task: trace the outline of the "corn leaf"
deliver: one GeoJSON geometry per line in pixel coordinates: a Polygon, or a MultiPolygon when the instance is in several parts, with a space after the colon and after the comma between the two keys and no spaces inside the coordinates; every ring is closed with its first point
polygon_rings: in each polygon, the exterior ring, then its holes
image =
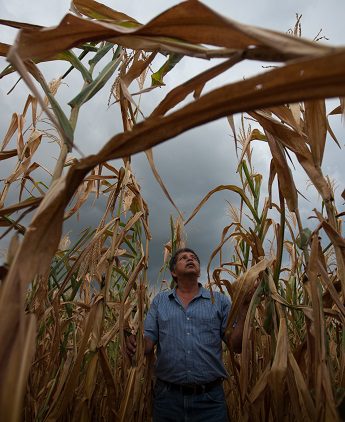
{"type": "Polygon", "coordinates": [[[11,150],[5,151],[1,151],[0,154],[0,161],[3,160],[5,160],[9,158],[13,157],[17,155],[17,149],[13,149],[11,150]]]}
{"type": "Polygon", "coordinates": [[[80,106],[91,99],[106,83],[110,78],[113,74],[120,63],[121,59],[122,48],[118,47],[115,53],[111,62],[107,64],[97,77],[95,78],[93,82],[88,85],[73,99],[69,103],[70,107],[80,106]]]}
{"type": "Polygon", "coordinates": [[[315,101],[309,101],[305,102],[305,128],[308,138],[314,162],[317,167],[321,166],[323,158],[325,146],[327,130],[327,126],[326,107],[324,99],[315,101]]]}
{"type": "Polygon", "coordinates": [[[136,20],[125,14],[121,12],[116,11],[107,6],[102,3],[97,2],[93,0],[73,0],[72,4],[76,8],[78,12],[90,18],[100,20],[105,20],[113,22],[119,25],[130,26],[141,26],[136,20]]]}
{"type": "MultiPolygon", "coordinates": [[[[289,59],[306,56],[317,56],[331,51],[329,47],[276,32],[243,25],[220,16],[198,1],[187,1],[169,9],[147,24],[132,30],[121,28],[111,24],[88,20],[69,14],[62,21],[58,27],[44,30],[44,44],[41,36],[40,31],[27,29],[21,32],[19,40],[19,54],[23,60],[35,58],[40,59],[50,57],[59,51],[67,50],[85,41],[85,34],[89,34],[87,39],[110,39],[114,42],[133,49],[146,48],[153,49],[159,48],[160,38],[165,50],[168,42],[172,51],[183,54],[195,54],[203,51],[208,52],[205,48],[197,48],[191,44],[205,44],[224,47],[230,49],[248,49],[247,56],[257,59],[261,57],[271,61],[289,59]],[[186,24],[181,26],[181,20],[185,20],[186,24]]],[[[90,6],[96,2],[88,2],[90,6]]]]}
{"type": "Polygon", "coordinates": [[[6,57],[10,47],[11,47],[10,45],[0,42],[0,56],[6,57]]]}
{"type": "Polygon", "coordinates": [[[165,85],[163,81],[164,76],[172,70],[180,61],[183,57],[183,55],[174,53],[173,53],[171,54],[170,54],[167,60],[161,67],[159,70],[151,75],[152,82],[152,86],[163,86],[165,85]]]}

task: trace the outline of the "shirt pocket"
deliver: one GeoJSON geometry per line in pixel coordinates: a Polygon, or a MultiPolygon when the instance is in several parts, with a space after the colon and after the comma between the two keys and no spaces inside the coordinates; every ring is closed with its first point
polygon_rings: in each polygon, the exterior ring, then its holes
{"type": "Polygon", "coordinates": [[[163,315],[159,314],[158,316],[159,338],[159,346],[160,354],[159,352],[160,363],[164,359],[165,365],[169,362],[169,365],[173,364],[176,359],[176,342],[174,336],[175,331],[173,322],[171,318],[167,318],[163,313],[163,315]]]}
{"type": "Polygon", "coordinates": [[[221,342],[220,333],[220,320],[218,316],[214,315],[215,316],[200,318],[199,323],[199,335],[201,343],[207,345],[217,345],[221,342]]]}
{"type": "Polygon", "coordinates": [[[172,323],[171,320],[163,315],[159,314],[158,317],[158,321],[159,333],[160,337],[165,337],[171,334],[172,327],[172,323]]]}

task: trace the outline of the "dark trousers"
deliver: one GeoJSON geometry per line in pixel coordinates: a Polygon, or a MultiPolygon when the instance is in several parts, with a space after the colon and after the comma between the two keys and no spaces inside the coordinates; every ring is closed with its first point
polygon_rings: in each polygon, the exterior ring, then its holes
{"type": "Polygon", "coordinates": [[[185,394],[181,391],[169,388],[168,384],[157,380],[154,392],[153,422],[228,422],[227,408],[223,388],[221,384],[216,385],[206,392],[195,394],[185,394]]]}

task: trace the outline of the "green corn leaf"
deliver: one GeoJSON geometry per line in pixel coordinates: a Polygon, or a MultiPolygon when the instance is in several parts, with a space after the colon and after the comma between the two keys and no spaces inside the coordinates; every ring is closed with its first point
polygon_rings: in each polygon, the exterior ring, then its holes
{"type": "MultiPolygon", "coordinates": [[[[73,144],[74,131],[68,119],[61,108],[59,104],[50,90],[49,87],[40,71],[34,62],[29,61],[26,64],[27,69],[36,80],[41,86],[44,92],[49,100],[51,106],[54,114],[57,119],[60,126],[62,130],[62,136],[64,137],[64,141],[69,145],[69,148],[71,148],[73,144]]],[[[46,111],[49,117],[54,118],[53,116],[49,116],[50,113],[48,109],[46,111]]]]}
{"type": "Polygon", "coordinates": [[[89,65],[91,66],[97,64],[111,49],[114,45],[113,43],[107,42],[104,45],[99,48],[95,56],[89,61],[89,65]]]}
{"type": "Polygon", "coordinates": [[[64,51],[62,52],[57,54],[52,60],[56,59],[60,60],[64,60],[70,62],[73,67],[80,71],[81,74],[85,82],[90,83],[92,82],[92,77],[90,73],[85,67],[75,54],[71,51],[64,51]]]}
{"type": "Polygon", "coordinates": [[[49,100],[54,113],[58,120],[67,138],[72,141],[74,137],[74,132],[72,127],[67,117],[64,113],[60,106],[50,91],[44,91],[47,96],[49,100]]]}
{"type": "Polygon", "coordinates": [[[121,59],[122,47],[118,47],[114,54],[113,58],[111,62],[107,64],[100,74],[94,79],[92,83],[88,85],[73,99],[68,103],[72,108],[76,106],[80,106],[90,100],[107,82],[113,74],[116,69],[120,63],[121,59]]]}
{"type": "Polygon", "coordinates": [[[122,277],[123,277],[124,280],[128,281],[128,276],[120,267],[116,266],[115,267],[114,265],[113,270],[117,273],[122,277]]]}
{"type": "Polygon", "coordinates": [[[98,49],[96,45],[96,42],[89,42],[76,47],[78,49],[80,49],[89,52],[93,52],[97,53],[98,49]]]}
{"type": "Polygon", "coordinates": [[[255,187],[253,183],[253,180],[249,172],[247,165],[245,161],[242,161],[241,165],[244,171],[244,173],[251,191],[255,199],[257,197],[255,187]]]}
{"type": "Polygon", "coordinates": [[[168,59],[162,66],[159,70],[151,75],[152,82],[152,86],[164,86],[165,84],[163,80],[164,76],[173,69],[178,62],[183,58],[183,54],[171,53],[173,54],[169,54],[169,58],[168,59]]]}
{"type": "MultiPolygon", "coordinates": [[[[90,73],[74,53],[70,51],[63,51],[47,59],[43,60],[32,60],[35,64],[57,60],[68,61],[75,69],[79,70],[85,82],[89,83],[92,82],[92,77],[90,73]]],[[[0,74],[0,79],[9,74],[16,72],[12,65],[8,65],[0,74]]]]}

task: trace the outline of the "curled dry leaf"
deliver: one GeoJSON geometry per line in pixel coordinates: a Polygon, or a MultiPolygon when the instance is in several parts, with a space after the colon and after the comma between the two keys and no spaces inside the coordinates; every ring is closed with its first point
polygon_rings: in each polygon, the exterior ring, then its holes
{"type": "Polygon", "coordinates": [[[18,54],[25,60],[33,57],[40,59],[48,57],[59,51],[63,51],[89,40],[109,39],[126,47],[136,49],[159,48],[160,39],[170,45],[170,49],[179,53],[193,55],[196,47],[185,43],[198,44],[205,44],[235,49],[249,49],[255,51],[255,47],[259,47],[259,54],[271,61],[275,59],[290,59],[299,57],[320,55],[330,51],[329,47],[273,31],[243,25],[222,17],[198,1],[187,1],[173,7],[148,23],[136,29],[125,28],[106,22],[92,21],[68,14],[57,27],[44,30],[44,44],[39,31],[27,29],[21,32],[18,42],[18,54]],[[181,25],[181,21],[185,21],[185,25],[181,25]]]}
{"type": "Polygon", "coordinates": [[[0,56],[6,57],[11,46],[7,44],[0,42],[0,56]]]}
{"type": "Polygon", "coordinates": [[[327,124],[326,109],[325,100],[320,100],[309,101],[305,102],[305,130],[307,135],[313,158],[315,166],[317,167],[321,166],[323,158],[325,146],[327,130],[327,124]]]}
{"type": "Polygon", "coordinates": [[[288,165],[283,148],[269,132],[266,132],[268,142],[272,156],[273,161],[275,170],[277,173],[279,184],[280,189],[285,199],[287,204],[290,211],[296,211],[298,208],[298,197],[296,187],[292,175],[290,168],[288,165]]]}

